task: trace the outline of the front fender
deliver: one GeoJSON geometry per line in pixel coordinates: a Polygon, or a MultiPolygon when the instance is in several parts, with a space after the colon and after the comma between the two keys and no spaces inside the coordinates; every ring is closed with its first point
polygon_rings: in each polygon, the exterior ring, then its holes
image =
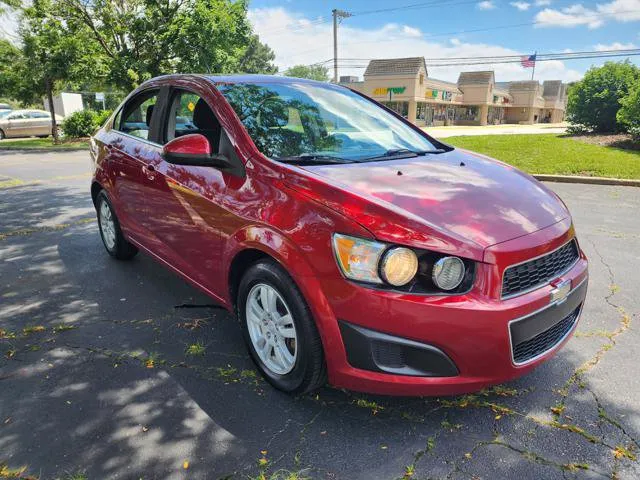
{"type": "MultiPolygon", "coordinates": [[[[302,250],[280,232],[270,227],[258,225],[251,225],[243,228],[227,239],[227,246],[223,255],[225,278],[229,278],[230,268],[237,255],[248,249],[257,250],[269,256],[279,263],[289,274],[301,292],[310,309],[317,326],[325,352],[329,352],[341,347],[340,334],[337,321],[318,279],[317,273],[308,261],[302,250]]],[[[228,289],[226,296],[229,305],[234,304],[228,289]]],[[[328,367],[332,362],[332,358],[328,355],[326,359],[328,367]]]]}

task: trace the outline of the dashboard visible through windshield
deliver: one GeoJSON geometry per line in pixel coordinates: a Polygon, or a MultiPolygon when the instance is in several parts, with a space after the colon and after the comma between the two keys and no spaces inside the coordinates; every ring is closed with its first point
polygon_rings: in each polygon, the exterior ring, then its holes
{"type": "Polygon", "coordinates": [[[380,160],[400,155],[423,155],[427,153],[438,153],[443,152],[426,138],[374,103],[347,89],[334,86],[301,82],[284,84],[274,83],[243,83],[219,85],[219,89],[235,111],[259,150],[266,156],[279,161],[313,161],[317,163],[344,163],[380,160]]]}

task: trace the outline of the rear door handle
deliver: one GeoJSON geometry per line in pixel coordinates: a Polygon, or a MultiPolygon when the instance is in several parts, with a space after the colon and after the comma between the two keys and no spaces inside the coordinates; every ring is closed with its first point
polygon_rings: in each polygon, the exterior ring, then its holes
{"type": "Polygon", "coordinates": [[[142,172],[146,175],[149,180],[153,180],[155,177],[156,168],[152,165],[146,165],[142,167],[142,172]]]}

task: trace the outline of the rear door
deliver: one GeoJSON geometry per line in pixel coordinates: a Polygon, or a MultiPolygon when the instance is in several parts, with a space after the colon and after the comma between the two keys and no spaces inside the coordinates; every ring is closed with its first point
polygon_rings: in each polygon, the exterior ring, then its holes
{"type": "Polygon", "coordinates": [[[7,117],[8,123],[7,133],[6,131],[7,136],[15,137],[28,136],[28,118],[26,112],[14,112],[7,117]]]}
{"type": "Polygon", "coordinates": [[[153,88],[140,92],[127,101],[117,114],[106,141],[107,155],[113,177],[113,204],[122,227],[128,236],[154,252],[159,243],[146,227],[147,197],[151,192],[155,174],[155,166],[160,162],[162,148],[157,139],[157,125],[160,112],[155,108],[160,105],[163,92],[160,88],[153,88]]]}

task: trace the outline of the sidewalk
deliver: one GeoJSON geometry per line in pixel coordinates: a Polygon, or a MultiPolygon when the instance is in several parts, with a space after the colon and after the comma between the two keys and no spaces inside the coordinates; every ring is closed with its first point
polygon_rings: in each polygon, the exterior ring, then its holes
{"type": "Polygon", "coordinates": [[[455,126],[433,127],[423,127],[424,131],[437,138],[445,138],[453,136],[501,135],[508,134],[543,134],[547,133],[558,134],[566,133],[567,123],[558,123],[556,124],[534,124],[530,125],[508,124],[480,126],[455,126]]]}

